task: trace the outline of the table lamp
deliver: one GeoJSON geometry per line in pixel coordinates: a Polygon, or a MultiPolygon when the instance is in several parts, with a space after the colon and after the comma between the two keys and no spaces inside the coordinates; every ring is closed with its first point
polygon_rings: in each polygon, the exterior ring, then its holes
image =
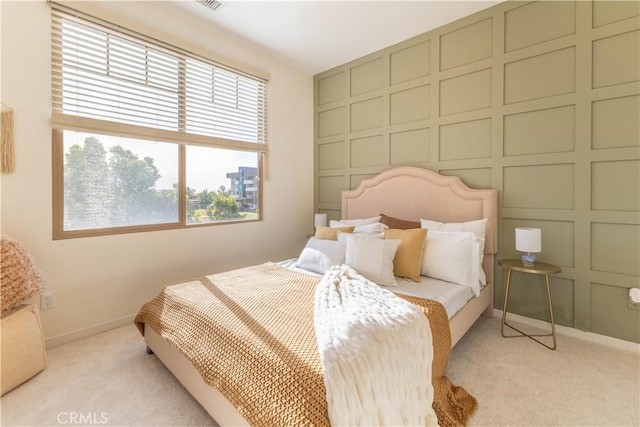
{"type": "Polygon", "coordinates": [[[537,228],[531,228],[519,227],[515,229],[516,235],[515,237],[516,241],[516,251],[527,252],[520,257],[524,266],[533,266],[536,260],[535,253],[541,253],[541,229],[537,228]]]}
{"type": "Polygon", "coordinates": [[[314,216],[314,225],[317,229],[317,227],[322,227],[327,226],[327,214],[325,213],[316,213],[314,216]]]}

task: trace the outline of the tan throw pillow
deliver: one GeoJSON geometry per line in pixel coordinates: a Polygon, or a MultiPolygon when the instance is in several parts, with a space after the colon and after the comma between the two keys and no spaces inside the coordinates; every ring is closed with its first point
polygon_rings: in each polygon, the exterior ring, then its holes
{"type": "Polygon", "coordinates": [[[428,229],[411,229],[407,230],[393,229],[387,229],[384,234],[386,239],[398,239],[401,241],[394,258],[394,274],[397,276],[407,278],[415,282],[420,282],[420,272],[427,234],[428,229]]]}
{"type": "Polygon", "coordinates": [[[315,238],[323,240],[337,240],[337,233],[339,232],[352,233],[356,226],[338,227],[333,228],[324,226],[326,227],[316,227],[315,238]]]}
{"type": "Polygon", "coordinates": [[[33,296],[41,292],[44,282],[40,270],[36,267],[35,262],[26,246],[20,242],[11,238],[6,235],[0,235],[0,280],[1,310],[4,312],[12,309],[23,303],[33,296]]]}
{"type": "Polygon", "coordinates": [[[409,221],[400,219],[385,215],[386,214],[381,214],[380,222],[386,226],[391,229],[399,229],[403,230],[408,229],[421,228],[421,224],[420,221],[409,221]]]}

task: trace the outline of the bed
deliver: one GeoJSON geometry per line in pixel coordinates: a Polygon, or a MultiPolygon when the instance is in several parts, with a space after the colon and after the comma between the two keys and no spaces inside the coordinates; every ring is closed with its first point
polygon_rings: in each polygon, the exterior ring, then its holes
{"type": "MultiPolygon", "coordinates": [[[[364,180],[356,190],[342,192],[341,221],[375,217],[383,213],[387,217],[413,222],[430,221],[426,223],[444,233],[463,230],[466,224],[483,221],[484,233],[480,248],[482,270],[486,277],[477,292],[467,293],[464,301],[453,308],[437,302],[438,296],[429,300],[418,290],[418,285],[398,278],[398,286],[392,289],[395,294],[417,306],[428,315],[435,348],[436,342],[444,342],[449,351],[482,314],[491,316],[493,296],[494,258],[497,251],[497,192],[493,190],[478,190],[467,187],[459,178],[443,176],[429,170],[412,167],[399,167],[384,172],[371,179],[364,180]]],[[[198,368],[210,364],[207,358],[172,344],[166,337],[166,331],[150,318],[145,307],[152,302],[146,304],[136,318],[136,323],[143,333],[149,352],[156,355],[220,425],[238,425],[259,424],[262,418],[249,414],[246,407],[237,403],[245,397],[230,395],[224,378],[225,372],[234,372],[237,355],[217,371],[220,376],[206,377],[198,368]]],[[[300,289],[318,284],[319,277],[297,270],[295,262],[256,266],[213,276],[183,284],[195,294],[194,301],[201,301],[219,290],[208,281],[229,280],[232,297],[221,295],[217,298],[254,335],[277,356],[274,363],[280,368],[281,358],[298,360],[299,352],[308,352],[311,347],[287,349],[281,347],[280,338],[265,331],[261,323],[248,325],[245,308],[237,306],[232,294],[250,277],[257,273],[263,275],[266,286],[273,286],[272,271],[284,277],[291,287],[278,296],[295,313],[297,301],[308,298],[300,289]],[[290,301],[286,300],[286,295],[301,292],[290,301]]],[[[318,378],[318,361],[308,372],[285,374],[284,386],[271,384],[271,378],[258,380],[264,389],[285,399],[303,399],[305,405],[314,407],[320,415],[302,420],[297,413],[292,415],[285,424],[327,425],[327,420],[320,419],[326,411],[324,398],[311,402],[295,389],[301,384],[308,384],[312,388],[323,389],[322,378],[318,378]]],[[[451,384],[444,374],[448,360],[448,351],[435,353],[433,361],[434,372],[441,372],[441,384],[435,385],[437,394],[441,386],[446,388],[447,400],[458,400],[459,408],[451,411],[475,410],[475,400],[462,389],[451,384]]],[[[154,312],[180,318],[181,323],[202,317],[198,309],[174,308],[183,301],[155,301],[154,312]]],[[[261,290],[255,287],[255,305],[265,313],[285,311],[286,306],[261,304],[261,290]]],[[[448,414],[436,411],[441,425],[456,425],[458,421],[447,422],[448,414]]],[[[202,339],[184,339],[188,346],[197,346],[202,339]]],[[[283,327],[297,331],[297,319],[294,315],[294,321],[283,327]]],[[[425,278],[426,287],[432,290],[439,286],[425,278]]],[[[303,323],[308,321],[308,307],[300,311],[300,318],[307,316],[303,323]]],[[[450,292],[451,288],[440,282],[444,293],[450,292]]],[[[182,328],[174,327],[171,333],[180,334],[182,328]]],[[[259,359],[248,363],[260,364],[259,359]]]]}

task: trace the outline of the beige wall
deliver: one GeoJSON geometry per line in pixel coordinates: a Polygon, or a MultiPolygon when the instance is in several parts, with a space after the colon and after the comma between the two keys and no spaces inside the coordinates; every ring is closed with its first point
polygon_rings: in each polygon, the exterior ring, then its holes
{"type": "Polygon", "coordinates": [[[31,251],[47,282],[47,287],[56,292],[56,308],[41,313],[45,334],[49,344],[55,344],[118,325],[130,323],[141,304],[156,295],[164,284],[231,268],[296,256],[306,242],[305,236],[312,228],[313,189],[312,162],[312,77],[288,66],[261,50],[171,11],[161,2],[110,2],[110,12],[102,11],[98,2],[83,2],[78,4],[170,43],[215,58],[224,58],[268,73],[268,138],[270,147],[268,174],[264,187],[264,222],[69,240],[52,241],[52,207],[50,65],[50,7],[43,1],[1,2],[1,86],[2,102],[14,108],[15,115],[16,173],[2,176],[1,203],[2,232],[25,243],[31,251]],[[146,26],[135,17],[149,17],[146,26]]]}
{"type": "MultiPolygon", "coordinates": [[[[640,24],[638,2],[507,2],[320,74],[314,77],[315,121],[315,208],[339,218],[341,190],[357,187],[361,180],[398,165],[414,165],[461,177],[469,186],[500,190],[500,258],[519,256],[514,247],[514,228],[521,225],[543,229],[543,251],[538,260],[561,265],[563,272],[551,280],[555,319],[560,324],[640,343],[640,312],[627,307],[628,288],[640,285],[640,132],[639,128],[640,24]]],[[[520,314],[546,320],[541,278],[516,276],[510,309],[520,314]]],[[[504,275],[497,275],[495,307],[502,308],[504,275]]]]}

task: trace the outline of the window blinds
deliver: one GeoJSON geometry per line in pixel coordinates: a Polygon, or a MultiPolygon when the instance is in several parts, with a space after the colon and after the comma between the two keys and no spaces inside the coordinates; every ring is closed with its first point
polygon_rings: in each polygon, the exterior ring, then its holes
{"type": "Polygon", "coordinates": [[[139,138],[262,152],[266,152],[266,80],[233,69],[81,13],[52,2],[52,127],[60,129],[80,130],[131,136],[139,138]]]}

